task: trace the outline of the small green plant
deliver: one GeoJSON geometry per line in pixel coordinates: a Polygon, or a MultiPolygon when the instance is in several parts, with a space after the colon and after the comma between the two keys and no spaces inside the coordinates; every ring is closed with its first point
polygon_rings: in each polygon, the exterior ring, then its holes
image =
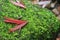
{"type": "Polygon", "coordinates": [[[22,8],[16,6],[9,2],[9,0],[2,0],[1,2],[0,0],[0,4],[3,4],[1,5],[0,6],[1,6],[0,13],[0,36],[1,36],[0,40],[49,40],[49,38],[52,38],[52,32],[56,32],[60,25],[59,21],[57,20],[54,14],[50,11],[44,8],[44,9],[38,6],[39,5],[34,5],[29,2],[30,1],[24,0],[23,1],[23,2],[26,6],[26,9],[22,9],[22,8]],[[15,24],[9,24],[4,22],[3,19],[4,21],[4,16],[5,16],[17,19],[17,17],[22,16],[22,19],[20,20],[27,20],[29,23],[24,27],[20,30],[16,30],[18,31],[11,33],[7,33],[9,32],[8,28],[9,29],[15,26],[15,24]]]}

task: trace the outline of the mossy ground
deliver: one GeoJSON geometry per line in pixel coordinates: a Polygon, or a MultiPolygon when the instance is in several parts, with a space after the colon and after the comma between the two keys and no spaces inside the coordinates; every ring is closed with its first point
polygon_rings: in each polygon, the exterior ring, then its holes
{"type": "Polygon", "coordinates": [[[49,40],[47,39],[52,38],[52,32],[56,32],[60,25],[58,20],[56,18],[54,14],[50,11],[46,9],[41,8],[37,5],[34,5],[30,3],[26,0],[24,2],[26,6],[26,9],[23,9],[12,4],[7,0],[1,0],[0,3],[0,40],[49,40]],[[15,24],[11,24],[7,23],[4,22],[4,16],[10,17],[16,19],[20,16],[22,16],[22,19],[20,20],[27,20],[28,22],[28,24],[20,30],[18,30],[12,33],[9,33],[9,29],[15,26],[15,24]]]}

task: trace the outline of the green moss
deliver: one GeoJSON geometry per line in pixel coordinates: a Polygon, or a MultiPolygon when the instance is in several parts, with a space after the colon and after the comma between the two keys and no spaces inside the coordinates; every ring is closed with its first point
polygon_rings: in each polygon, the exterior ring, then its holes
{"type": "Polygon", "coordinates": [[[27,1],[28,0],[22,1],[25,3],[26,7],[26,9],[23,9],[12,4],[7,0],[3,0],[1,1],[0,2],[1,7],[0,11],[1,9],[0,14],[0,36],[3,38],[0,38],[2,40],[46,40],[52,37],[52,32],[56,32],[60,25],[58,20],[56,18],[54,14],[50,11],[46,9],[44,9],[38,6],[39,5],[34,5],[27,1]],[[11,33],[9,35],[8,31],[9,33],[9,29],[15,26],[15,24],[8,24],[3,21],[5,19],[3,17],[5,16],[17,19],[17,17],[22,16],[22,19],[20,20],[27,20],[29,23],[24,27],[20,30],[15,31],[17,32],[11,33]],[[2,4],[2,5],[1,6],[1,4],[2,4]]]}

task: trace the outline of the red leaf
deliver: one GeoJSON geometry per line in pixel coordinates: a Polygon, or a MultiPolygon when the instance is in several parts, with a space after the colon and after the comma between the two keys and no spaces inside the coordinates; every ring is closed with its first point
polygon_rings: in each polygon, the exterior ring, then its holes
{"type": "Polygon", "coordinates": [[[16,26],[15,27],[10,29],[9,32],[13,32],[20,29],[28,23],[26,22],[20,25],[16,26]]]}
{"type": "Polygon", "coordinates": [[[10,18],[5,17],[6,20],[3,21],[10,23],[21,24],[27,22],[23,20],[17,20],[10,18]]]}
{"type": "Polygon", "coordinates": [[[12,1],[10,2],[17,6],[19,6],[23,8],[26,8],[24,4],[17,2],[12,1]]]}

